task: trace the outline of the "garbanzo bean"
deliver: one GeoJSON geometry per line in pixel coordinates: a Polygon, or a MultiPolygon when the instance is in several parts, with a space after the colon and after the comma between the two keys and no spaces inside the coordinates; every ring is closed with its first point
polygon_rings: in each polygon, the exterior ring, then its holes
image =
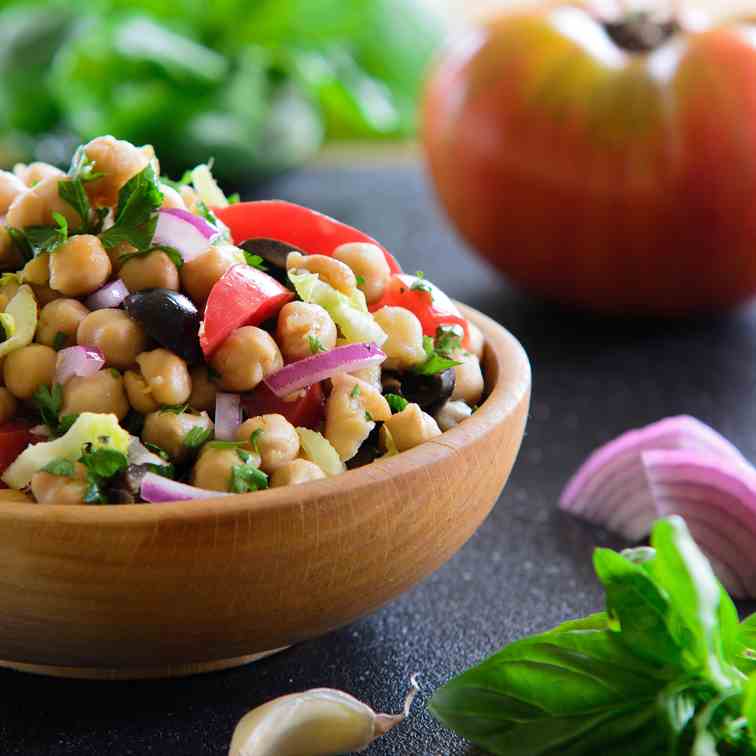
{"type": "Polygon", "coordinates": [[[179,414],[169,411],[157,411],[146,416],[142,436],[144,442],[153,444],[164,450],[174,462],[181,462],[188,458],[193,451],[183,443],[187,435],[193,428],[212,429],[213,425],[206,412],[198,415],[185,412],[179,414]]]}
{"type": "Polygon", "coordinates": [[[43,253],[28,261],[23,268],[20,277],[24,283],[46,286],[49,282],[50,274],[49,254],[43,253]]]}
{"type": "Polygon", "coordinates": [[[138,356],[136,360],[155,400],[162,405],[174,405],[186,403],[191,393],[191,381],[188,369],[184,360],[167,350],[159,348],[149,352],[144,352],[138,356]]]}
{"type": "Polygon", "coordinates": [[[324,479],[326,476],[320,467],[314,463],[303,459],[295,459],[276,469],[270,477],[270,487],[281,487],[289,485],[296,485],[308,482],[313,480],[324,479]]]}
{"type": "Polygon", "coordinates": [[[123,378],[117,371],[109,369],[103,369],[91,376],[85,377],[75,376],[69,379],[63,387],[63,402],[61,410],[61,415],[76,414],[83,412],[106,413],[115,414],[121,421],[129,411],[129,404],[125,394],[123,378]]]}
{"type": "Polygon", "coordinates": [[[85,155],[94,162],[94,170],[105,175],[95,181],[87,182],[86,191],[93,204],[99,207],[113,206],[117,203],[119,190],[132,178],[146,168],[150,161],[149,155],[129,142],[118,140],[111,136],[103,136],[90,141],[84,148],[85,155]]]}
{"type": "Polygon", "coordinates": [[[216,351],[211,358],[211,365],[220,375],[219,385],[225,390],[237,392],[253,390],[266,376],[283,367],[283,358],[275,341],[265,330],[252,326],[244,326],[234,331],[216,351]]]}
{"type": "Polygon", "coordinates": [[[186,206],[179,192],[172,187],[165,184],[160,184],[160,190],[163,195],[162,209],[178,209],[187,210],[186,206]]]}
{"type": "Polygon", "coordinates": [[[317,347],[318,343],[325,350],[333,349],[336,343],[337,333],[335,324],[331,317],[325,309],[317,304],[294,301],[286,304],[281,310],[278,317],[276,331],[276,339],[283,356],[287,362],[303,359],[310,356],[314,353],[313,346],[317,347]]]}
{"type": "Polygon", "coordinates": [[[190,373],[192,389],[189,399],[189,406],[198,411],[208,411],[214,409],[216,400],[217,388],[215,382],[210,379],[208,370],[205,365],[200,365],[191,369],[190,373]]]}
{"type": "Polygon", "coordinates": [[[119,276],[131,293],[149,288],[164,288],[178,291],[180,287],[179,282],[179,273],[175,265],[164,251],[156,250],[147,255],[132,258],[122,265],[119,272],[119,276]]]}
{"type": "Polygon", "coordinates": [[[55,251],[50,260],[50,287],[69,297],[77,297],[89,294],[101,287],[107,281],[112,269],[110,259],[98,237],[90,235],[77,235],[70,238],[55,251]]]}
{"type": "Polygon", "coordinates": [[[227,449],[204,446],[192,471],[192,484],[200,488],[228,492],[234,467],[246,464],[258,467],[260,462],[259,455],[247,452],[250,455],[246,463],[241,457],[237,449],[227,449]]]}
{"type": "Polygon", "coordinates": [[[5,227],[0,224],[0,272],[14,272],[20,268],[23,264],[23,259],[20,253],[16,247],[9,233],[5,227]]]}
{"type": "Polygon", "coordinates": [[[0,386],[0,424],[5,423],[12,419],[15,415],[17,410],[17,399],[5,388],[0,386]]]}
{"type": "Polygon", "coordinates": [[[347,265],[362,281],[357,285],[364,292],[367,302],[371,304],[381,299],[391,275],[391,270],[382,251],[378,246],[368,243],[348,243],[339,246],[334,250],[333,257],[347,265]]]}
{"type": "Polygon", "coordinates": [[[83,220],[72,206],[61,198],[59,192],[59,184],[68,180],[54,176],[50,176],[17,196],[8,209],[5,222],[9,226],[16,228],[25,228],[29,226],[56,226],[53,213],[59,213],[65,217],[71,229],[80,228],[83,220]]]}
{"type": "Polygon", "coordinates": [[[62,170],[50,164],[43,162],[34,162],[28,165],[20,164],[14,166],[14,174],[24,183],[26,187],[32,187],[44,179],[51,177],[64,178],[65,174],[62,170]]]}
{"type": "Polygon", "coordinates": [[[297,457],[300,446],[299,437],[293,425],[280,414],[268,414],[246,420],[239,428],[237,432],[237,440],[247,442],[247,448],[251,451],[258,451],[261,457],[260,468],[269,473],[297,457]],[[254,433],[254,443],[249,441],[254,433]]]}
{"type": "Polygon", "coordinates": [[[328,256],[316,254],[312,255],[303,255],[299,252],[291,252],[287,257],[286,264],[287,270],[306,270],[319,275],[320,279],[329,284],[334,288],[348,295],[354,293],[357,287],[357,283],[355,275],[348,265],[328,256]]]}
{"type": "Polygon", "coordinates": [[[35,392],[40,386],[53,383],[55,374],[57,354],[52,348],[39,344],[32,344],[12,351],[6,357],[3,367],[5,385],[14,396],[20,399],[30,399],[35,392]]]}
{"type": "Polygon", "coordinates": [[[229,268],[236,264],[244,263],[243,253],[238,249],[230,245],[210,246],[207,251],[183,265],[180,272],[181,283],[184,290],[196,305],[200,306],[204,304],[213,286],[229,268]]]}
{"type": "Polygon", "coordinates": [[[8,171],[0,171],[0,215],[4,215],[8,210],[15,199],[26,191],[27,187],[21,179],[8,171]]]}
{"type": "Polygon", "coordinates": [[[418,318],[410,311],[402,307],[385,306],[374,313],[375,322],[387,333],[388,338],[382,347],[388,358],[383,363],[384,368],[403,370],[425,362],[426,356],[423,346],[423,328],[418,318]]]}
{"type": "Polygon", "coordinates": [[[39,343],[52,347],[57,346],[56,341],[61,341],[63,346],[67,347],[77,343],[77,330],[80,324],[89,314],[89,310],[78,300],[67,298],[58,298],[44,306],[40,312],[35,340],[39,343]],[[57,336],[62,333],[62,337],[57,336]]]}
{"type": "Polygon", "coordinates": [[[465,351],[458,351],[453,354],[453,359],[462,363],[454,367],[455,375],[455,386],[450,400],[461,400],[470,405],[476,405],[480,400],[484,390],[484,381],[479,361],[475,355],[465,351]]]}
{"type": "Polygon", "coordinates": [[[74,466],[74,472],[72,477],[57,475],[43,471],[39,471],[32,476],[31,483],[31,489],[35,499],[39,504],[58,505],[85,505],[85,496],[88,485],[87,471],[84,465],[77,462],[74,466]]]}
{"type": "Polygon", "coordinates": [[[440,435],[441,431],[433,418],[421,410],[418,404],[410,403],[405,409],[386,420],[385,426],[390,432],[398,451],[404,451],[412,448],[436,436],[440,435]]]}
{"type": "Polygon", "coordinates": [[[77,344],[84,346],[97,347],[102,351],[108,366],[124,369],[134,364],[147,345],[147,337],[141,326],[120,309],[104,308],[89,313],[79,324],[76,335],[77,344]]]}
{"type": "Polygon", "coordinates": [[[148,414],[152,412],[156,412],[159,408],[159,404],[152,395],[149,385],[141,374],[132,370],[127,370],[124,375],[124,385],[128,400],[133,409],[142,414],[148,414]]]}

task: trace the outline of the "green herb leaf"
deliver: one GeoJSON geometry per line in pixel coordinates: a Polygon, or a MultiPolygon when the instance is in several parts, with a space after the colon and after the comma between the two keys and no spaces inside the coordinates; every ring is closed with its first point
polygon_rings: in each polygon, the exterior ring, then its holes
{"type": "Polygon", "coordinates": [[[5,226],[6,230],[11,238],[14,247],[25,261],[33,260],[34,254],[31,244],[22,230],[9,226],[5,226]]]}
{"type": "Polygon", "coordinates": [[[390,393],[385,395],[385,398],[391,409],[394,414],[401,412],[408,406],[409,402],[403,397],[396,394],[390,393]]]}
{"type": "Polygon", "coordinates": [[[435,343],[435,350],[439,353],[445,356],[449,356],[462,348],[460,335],[454,326],[439,326],[436,332],[435,343]]]}
{"type": "Polygon", "coordinates": [[[219,371],[218,371],[210,365],[207,365],[207,373],[209,380],[214,381],[219,381],[222,377],[219,371]]]}
{"type": "Polygon", "coordinates": [[[96,172],[95,162],[88,157],[85,151],[85,146],[81,145],[76,151],[74,155],[67,175],[73,179],[77,179],[85,184],[98,179],[106,175],[102,172],[96,172]]]}
{"type": "Polygon", "coordinates": [[[56,435],[61,436],[65,435],[78,418],[80,414],[77,413],[73,414],[68,414],[60,417],[57,429],[56,430],[56,435]]]}
{"type": "Polygon", "coordinates": [[[369,422],[374,422],[374,419],[369,411],[365,410],[365,419],[369,422]]]}
{"type": "Polygon", "coordinates": [[[241,464],[232,467],[231,477],[229,485],[229,491],[233,493],[243,493],[260,490],[268,488],[268,476],[256,467],[249,464],[241,464]]]}
{"type": "Polygon", "coordinates": [[[75,468],[74,467],[74,463],[67,459],[54,459],[43,467],[42,471],[58,476],[65,477],[73,477],[75,468]]]}
{"type": "Polygon", "coordinates": [[[42,385],[33,393],[32,400],[40,413],[43,423],[47,425],[53,432],[57,431],[59,419],[59,415],[63,400],[62,387],[56,383],[51,386],[46,385],[42,385]]]}
{"type": "Polygon", "coordinates": [[[146,465],[147,469],[163,477],[171,479],[176,479],[176,470],[173,464],[163,465],[148,463],[146,465]]]}
{"type": "Polygon", "coordinates": [[[150,442],[142,442],[146,448],[161,458],[167,461],[170,459],[169,454],[163,449],[157,445],[150,442]]]}
{"type": "Polygon", "coordinates": [[[361,390],[359,385],[357,384],[356,383],[350,393],[350,397],[352,398],[356,398],[360,396],[361,390]]]}
{"type": "Polygon", "coordinates": [[[188,408],[188,404],[178,404],[174,405],[161,405],[159,411],[159,412],[164,413],[169,413],[179,415],[185,412],[188,408]]]}
{"type": "Polygon", "coordinates": [[[213,429],[200,426],[195,426],[188,431],[182,442],[185,447],[192,450],[198,449],[213,437],[213,429]]]}
{"type": "Polygon", "coordinates": [[[251,453],[245,449],[237,446],[236,451],[237,455],[242,462],[246,463],[250,463],[253,461],[253,457],[251,453]]]}
{"type": "Polygon", "coordinates": [[[61,331],[57,331],[54,337],[53,342],[53,347],[55,351],[59,351],[67,346],[68,340],[67,334],[61,331]]]}
{"type": "Polygon", "coordinates": [[[121,243],[128,243],[141,252],[151,247],[157,222],[157,212],[162,205],[163,199],[152,166],[148,165],[145,169],[135,176],[120,190],[114,225],[100,236],[105,248],[111,248],[121,243]]]}
{"type": "Polygon", "coordinates": [[[144,258],[156,251],[161,251],[169,258],[176,268],[180,270],[184,264],[184,260],[179,251],[172,247],[165,245],[156,245],[145,250],[136,252],[123,254],[119,256],[119,262],[122,265],[135,258],[144,258]]]}
{"type": "Polygon", "coordinates": [[[90,225],[92,210],[90,202],[85,190],[83,181],[79,178],[74,178],[70,179],[62,180],[58,183],[58,191],[59,197],[73,208],[79,216],[81,220],[81,228],[80,233],[86,233],[92,230],[90,225]]]}
{"type": "Polygon", "coordinates": [[[308,334],[307,338],[309,346],[310,351],[313,355],[319,353],[328,351],[317,336],[310,334],[308,334]]]}
{"type": "Polygon", "coordinates": [[[432,288],[429,283],[425,279],[425,275],[423,271],[417,271],[415,275],[416,280],[413,283],[410,288],[413,291],[418,291],[430,294],[432,297],[432,288]]]}
{"type": "Polygon", "coordinates": [[[213,440],[206,443],[209,448],[222,449],[237,449],[246,443],[243,441],[231,441],[217,440],[213,440]]]}
{"type": "Polygon", "coordinates": [[[238,204],[240,201],[240,195],[238,192],[230,195],[227,198],[229,205],[238,204]]]}
{"type": "Polygon", "coordinates": [[[264,258],[259,255],[250,252],[246,250],[242,250],[247,264],[250,266],[262,271],[266,271],[269,269],[265,264],[264,258]]]}
{"type": "Polygon", "coordinates": [[[256,428],[251,434],[249,440],[250,445],[255,452],[260,456],[259,442],[264,432],[262,428],[256,428]]]}
{"type": "Polygon", "coordinates": [[[365,278],[361,275],[355,275],[357,286],[364,286],[365,284],[365,278]]]}
{"type": "Polygon", "coordinates": [[[99,447],[99,448],[85,452],[81,457],[79,461],[84,464],[90,474],[101,480],[108,480],[127,468],[128,462],[126,455],[114,449],[105,447],[99,447]]]}

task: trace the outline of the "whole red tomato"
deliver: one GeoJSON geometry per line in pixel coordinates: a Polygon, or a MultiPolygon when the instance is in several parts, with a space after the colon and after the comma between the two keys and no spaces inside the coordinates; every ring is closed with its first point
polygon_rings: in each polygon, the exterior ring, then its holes
{"type": "Polygon", "coordinates": [[[429,81],[424,105],[424,140],[431,171],[444,206],[468,241],[519,285],[549,298],[602,311],[675,315],[728,308],[756,294],[756,26],[743,21],[692,32],[659,28],[663,39],[652,49],[639,50],[615,41],[620,35],[584,7],[552,2],[548,7],[498,17],[450,50],[429,81]]]}

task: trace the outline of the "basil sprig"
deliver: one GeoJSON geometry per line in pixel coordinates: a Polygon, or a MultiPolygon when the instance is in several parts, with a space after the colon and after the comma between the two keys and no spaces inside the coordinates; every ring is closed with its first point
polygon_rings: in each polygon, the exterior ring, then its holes
{"type": "Polygon", "coordinates": [[[594,568],[606,591],[606,612],[563,624],[548,632],[515,642],[479,665],[460,675],[436,692],[429,706],[435,718],[493,754],[512,756],[591,755],[634,756],[756,754],[756,636],[756,615],[740,624],[734,604],[720,585],[680,517],[657,521],[652,534],[652,547],[618,553],[599,548],[594,555],[594,568]]]}

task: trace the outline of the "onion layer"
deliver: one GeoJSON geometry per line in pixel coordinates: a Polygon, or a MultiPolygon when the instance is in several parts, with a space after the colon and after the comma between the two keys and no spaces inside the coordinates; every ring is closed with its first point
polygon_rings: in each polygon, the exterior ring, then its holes
{"type": "Polygon", "coordinates": [[[197,500],[228,496],[228,493],[203,489],[192,486],[149,472],[144,475],[140,488],[140,495],[144,501],[152,503],[160,503],[187,500],[197,500]]]}
{"type": "Polygon", "coordinates": [[[75,376],[84,377],[92,376],[100,370],[105,363],[104,355],[98,347],[74,346],[59,351],[57,356],[55,381],[62,386],[71,378],[75,376]]]}
{"type": "Polygon", "coordinates": [[[228,393],[219,392],[216,394],[215,415],[215,438],[219,440],[230,441],[235,440],[237,431],[241,423],[241,402],[240,395],[228,393]]]}
{"type": "Polygon", "coordinates": [[[216,228],[202,218],[182,209],[173,208],[160,210],[154,237],[154,244],[172,247],[180,253],[184,262],[189,262],[206,251],[218,232],[216,228]]]}
{"type": "Polygon", "coordinates": [[[121,279],[117,279],[101,288],[89,296],[85,301],[85,305],[91,310],[119,307],[129,294],[129,290],[121,279]]]}

